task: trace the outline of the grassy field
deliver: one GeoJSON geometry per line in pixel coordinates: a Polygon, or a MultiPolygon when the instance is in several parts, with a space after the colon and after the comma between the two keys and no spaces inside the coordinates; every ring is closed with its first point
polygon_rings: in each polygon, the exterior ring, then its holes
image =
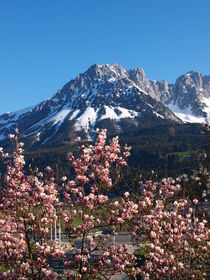
{"type": "Polygon", "coordinates": [[[189,151],[177,152],[168,153],[169,157],[171,155],[173,155],[185,158],[188,157],[194,156],[199,153],[197,152],[199,151],[193,150],[187,150],[189,151]]]}

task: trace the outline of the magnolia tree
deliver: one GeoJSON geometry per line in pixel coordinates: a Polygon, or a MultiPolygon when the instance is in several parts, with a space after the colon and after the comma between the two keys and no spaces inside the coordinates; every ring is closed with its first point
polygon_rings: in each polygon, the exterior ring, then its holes
{"type": "MultiPolygon", "coordinates": [[[[49,226],[58,218],[55,214],[55,210],[59,205],[58,195],[55,184],[54,179],[50,177],[50,180],[44,179],[42,173],[26,175],[24,171],[24,167],[25,163],[23,155],[23,143],[16,143],[16,150],[11,157],[3,152],[2,147],[0,150],[1,157],[7,166],[7,170],[5,178],[5,187],[2,191],[0,209],[0,266],[1,268],[0,279],[56,279],[56,274],[50,269],[47,261],[49,257],[57,257],[64,254],[56,242],[49,244],[48,239],[49,226]]],[[[11,139],[15,137],[14,135],[8,135],[11,139]]]]}
{"type": "Polygon", "coordinates": [[[204,279],[209,247],[206,220],[200,221],[194,216],[194,208],[185,200],[176,201],[176,193],[179,187],[172,179],[166,179],[159,183],[146,182],[141,184],[141,193],[131,199],[127,191],[122,198],[114,199],[109,198],[109,192],[117,183],[120,177],[120,170],[127,165],[126,160],[130,153],[130,147],[120,148],[118,137],[114,138],[106,145],[106,130],[97,131],[98,136],[94,145],[83,145],[80,149],[80,156],[75,158],[71,153],[67,157],[74,171],[71,178],[61,177],[61,185],[57,186],[53,174],[53,170],[48,166],[45,174],[34,172],[28,174],[24,170],[23,144],[17,142],[18,130],[15,135],[9,135],[10,139],[16,138],[16,149],[11,157],[0,149],[0,154],[7,167],[4,186],[1,197],[0,206],[0,279],[110,279],[113,274],[122,273],[134,278],[139,275],[145,279],[200,279],[204,279]],[[113,235],[104,235],[99,232],[100,228],[115,230],[122,226],[128,229],[133,235],[133,248],[143,248],[146,252],[146,260],[143,265],[138,267],[134,251],[128,251],[127,245],[115,245],[113,235]],[[69,240],[64,244],[52,240],[52,234],[50,230],[56,221],[60,223],[69,240]],[[58,275],[50,264],[53,259],[59,262],[63,269],[63,273],[58,275]]]}
{"type": "Polygon", "coordinates": [[[1,189],[3,193],[0,206],[0,255],[1,279],[57,279],[58,277],[66,279],[84,279],[100,277],[107,278],[118,272],[134,273],[135,257],[128,253],[126,246],[116,246],[110,236],[97,235],[93,232],[101,226],[105,227],[118,225],[132,218],[137,212],[137,205],[129,201],[129,216],[127,212],[123,220],[113,209],[112,203],[108,198],[107,194],[115,183],[110,177],[111,169],[115,171],[117,181],[122,167],[126,166],[126,159],[130,153],[130,148],[126,146],[122,152],[118,142],[118,137],[111,139],[110,145],[106,145],[106,129],[100,132],[94,146],[81,146],[81,156],[75,160],[74,155],[68,154],[68,159],[71,163],[75,172],[75,177],[68,181],[66,177],[62,177],[62,186],[58,187],[55,183],[52,168],[46,167],[47,177],[41,173],[27,174],[24,170],[25,163],[23,155],[23,144],[17,142],[18,130],[15,135],[9,135],[10,139],[16,138],[16,149],[11,157],[0,150],[1,158],[5,161],[7,168],[5,179],[5,188],[1,189]],[[70,240],[65,247],[50,239],[50,229],[58,218],[70,240]],[[58,276],[49,265],[49,261],[53,259],[62,260],[65,268],[65,276],[58,276]],[[58,188],[64,195],[65,201],[59,199],[58,188]],[[108,210],[104,216],[104,209],[108,210]]]}
{"type": "Polygon", "coordinates": [[[138,214],[134,221],[135,225],[133,231],[137,244],[143,244],[143,248],[147,253],[145,263],[137,271],[142,275],[144,279],[203,279],[207,277],[206,273],[208,269],[209,253],[210,245],[209,238],[210,232],[206,227],[207,221],[204,219],[200,221],[195,215],[195,209],[198,203],[197,199],[192,200],[194,205],[190,205],[186,199],[182,199],[176,200],[177,193],[180,189],[180,185],[170,178],[168,179],[163,179],[161,183],[153,183],[150,181],[141,184],[141,191],[142,195],[138,202],[138,214]]]}
{"type": "Polygon", "coordinates": [[[113,203],[107,195],[118,179],[120,175],[120,169],[127,165],[126,159],[130,154],[130,147],[125,146],[122,152],[119,144],[118,137],[113,138],[108,146],[106,143],[106,129],[100,131],[94,146],[81,146],[81,155],[77,159],[70,153],[67,157],[73,167],[75,175],[73,180],[68,181],[66,177],[62,177],[63,183],[62,188],[64,192],[65,200],[60,214],[64,221],[65,225],[65,230],[68,235],[70,244],[69,248],[70,254],[69,259],[64,262],[66,270],[66,274],[69,279],[76,277],[83,279],[94,278],[99,278],[110,279],[110,275],[121,272],[128,274],[134,272],[135,262],[135,257],[129,253],[125,246],[115,246],[112,237],[108,235],[96,234],[96,231],[101,228],[114,227],[127,221],[134,217],[137,212],[138,205],[131,202],[125,205],[122,203],[118,205],[118,211],[122,211],[126,214],[122,218],[115,210],[115,206],[117,202],[113,203]],[[115,181],[110,176],[111,172],[115,174],[115,181]],[[74,224],[77,220],[77,225],[74,224]]]}

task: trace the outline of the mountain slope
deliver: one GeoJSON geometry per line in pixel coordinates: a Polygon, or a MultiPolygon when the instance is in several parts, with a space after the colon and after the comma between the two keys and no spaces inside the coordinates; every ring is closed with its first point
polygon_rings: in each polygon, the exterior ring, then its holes
{"type": "Polygon", "coordinates": [[[46,145],[64,143],[75,140],[76,136],[83,133],[84,128],[88,130],[90,135],[92,131],[97,127],[107,127],[112,134],[120,133],[134,130],[145,127],[150,127],[163,124],[174,123],[181,123],[180,119],[173,114],[174,113],[162,103],[140,88],[138,84],[131,76],[128,72],[119,65],[115,64],[111,66],[107,65],[93,65],[84,73],[79,75],[73,80],[69,82],[50,99],[35,106],[19,112],[3,114],[0,118],[0,140],[4,140],[7,136],[7,134],[12,132],[17,125],[25,142],[31,145],[46,145]]]}
{"type": "Polygon", "coordinates": [[[135,69],[128,71],[130,78],[141,88],[157,100],[162,102],[164,104],[176,114],[176,116],[183,120],[185,122],[199,123],[207,121],[210,122],[210,75],[204,75],[204,76],[197,72],[192,71],[185,74],[181,76],[176,80],[175,84],[168,84],[168,82],[164,80],[159,82],[147,79],[142,68],[135,68],[135,69]]]}

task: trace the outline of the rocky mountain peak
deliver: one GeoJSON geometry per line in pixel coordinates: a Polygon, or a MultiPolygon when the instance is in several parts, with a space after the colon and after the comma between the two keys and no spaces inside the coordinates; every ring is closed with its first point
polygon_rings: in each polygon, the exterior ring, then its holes
{"type": "Polygon", "coordinates": [[[203,85],[203,77],[200,73],[193,71],[191,71],[181,76],[176,80],[175,85],[179,86],[181,84],[187,86],[196,87],[200,87],[200,89],[203,85]]]}
{"type": "Polygon", "coordinates": [[[88,77],[100,80],[103,79],[108,79],[112,77],[116,79],[122,78],[128,76],[126,71],[121,65],[117,64],[111,64],[113,65],[105,64],[94,64],[84,73],[79,76],[83,76],[88,77]]]}
{"type": "Polygon", "coordinates": [[[196,72],[191,71],[177,79],[175,84],[170,84],[166,81],[156,81],[147,79],[145,74],[143,68],[136,68],[126,71],[120,64],[94,64],[83,73],[71,80],[49,100],[42,102],[29,110],[22,111],[0,116],[0,139],[6,139],[7,134],[12,132],[17,124],[24,138],[33,142],[34,137],[39,139],[36,145],[45,145],[61,141],[67,142],[72,141],[74,135],[79,133],[85,128],[91,131],[98,127],[107,127],[111,133],[119,133],[131,131],[144,127],[151,127],[157,125],[184,121],[197,122],[204,121],[210,114],[210,76],[203,76],[196,72]]]}
{"type": "Polygon", "coordinates": [[[130,79],[132,79],[134,81],[139,83],[140,82],[144,82],[142,83],[146,82],[147,79],[143,68],[135,68],[133,69],[132,69],[128,71],[130,79]]]}

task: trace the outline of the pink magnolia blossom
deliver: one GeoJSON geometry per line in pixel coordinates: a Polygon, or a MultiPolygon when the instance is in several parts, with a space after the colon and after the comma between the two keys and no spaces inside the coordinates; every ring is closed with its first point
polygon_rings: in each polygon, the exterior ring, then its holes
{"type": "Polygon", "coordinates": [[[0,201],[0,266],[4,267],[6,271],[0,273],[0,279],[109,279],[116,274],[126,274],[135,278],[140,275],[145,279],[203,279],[207,278],[206,269],[209,258],[210,245],[206,219],[196,218],[195,211],[199,201],[195,198],[192,205],[185,199],[177,199],[177,195],[181,188],[181,179],[164,178],[161,182],[148,181],[140,184],[140,193],[135,195],[125,192],[123,196],[116,199],[111,199],[109,193],[118,181],[120,177],[120,172],[127,164],[126,160],[130,153],[131,148],[126,145],[122,149],[119,144],[119,138],[115,137],[107,143],[107,131],[96,129],[97,137],[95,144],[91,145],[81,145],[80,150],[80,155],[77,157],[70,153],[66,156],[72,166],[75,175],[68,179],[65,175],[60,179],[61,186],[58,186],[53,175],[53,169],[49,166],[45,167],[46,176],[41,172],[29,175],[24,171],[25,163],[23,153],[23,144],[17,141],[18,132],[9,138],[16,141],[16,150],[11,157],[0,148],[0,156],[7,165],[7,172],[5,176],[6,188],[2,190],[2,195],[0,201]],[[138,267],[134,253],[129,250],[125,244],[115,244],[114,235],[121,226],[134,235],[132,240],[134,248],[142,246],[146,253],[146,261],[138,267]],[[69,240],[66,245],[50,240],[50,229],[56,221],[62,224],[62,228],[69,240]],[[49,260],[55,260],[63,263],[64,269],[63,275],[58,275],[49,264],[49,260]],[[113,230],[113,235],[107,235],[101,234],[101,227],[113,230]],[[60,201],[58,190],[63,194],[64,200],[60,201]]]}

